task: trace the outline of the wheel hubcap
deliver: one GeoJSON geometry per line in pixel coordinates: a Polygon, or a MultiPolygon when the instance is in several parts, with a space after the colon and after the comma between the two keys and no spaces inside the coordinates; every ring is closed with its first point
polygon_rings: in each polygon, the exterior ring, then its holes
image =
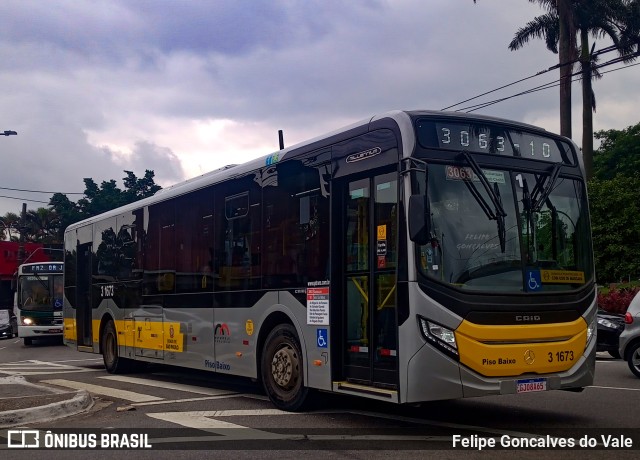
{"type": "Polygon", "coordinates": [[[298,378],[298,359],[294,350],[289,347],[283,347],[275,353],[272,362],[272,374],[275,382],[281,387],[285,389],[294,386],[298,378]]]}

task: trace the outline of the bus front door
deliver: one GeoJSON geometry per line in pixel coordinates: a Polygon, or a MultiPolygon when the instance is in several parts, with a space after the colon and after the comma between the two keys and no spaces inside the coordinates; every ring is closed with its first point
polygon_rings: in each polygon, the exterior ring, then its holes
{"type": "Polygon", "coordinates": [[[343,375],[350,382],[394,389],[397,385],[397,365],[398,355],[396,294],[397,272],[398,173],[394,171],[354,180],[347,179],[341,188],[340,215],[344,216],[341,269],[342,287],[341,291],[343,310],[342,325],[343,375]]]}

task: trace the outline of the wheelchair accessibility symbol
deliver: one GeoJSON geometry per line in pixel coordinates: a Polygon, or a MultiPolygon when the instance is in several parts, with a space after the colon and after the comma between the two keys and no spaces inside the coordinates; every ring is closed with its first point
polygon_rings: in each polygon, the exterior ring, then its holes
{"type": "Polygon", "coordinates": [[[328,336],[327,329],[318,329],[317,332],[317,347],[322,348],[326,348],[328,347],[327,338],[328,336]]]}
{"type": "Polygon", "coordinates": [[[539,270],[529,270],[526,272],[527,280],[527,291],[537,291],[542,289],[541,275],[539,270]]]}

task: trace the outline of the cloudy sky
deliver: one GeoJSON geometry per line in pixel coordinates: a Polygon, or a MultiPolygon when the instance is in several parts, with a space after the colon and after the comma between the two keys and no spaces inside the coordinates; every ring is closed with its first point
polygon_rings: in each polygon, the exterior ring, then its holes
{"type": "MultiPolygon", "coordinates": [[[[439,0],[245,0],[1,0],[0,11],[0,131],[15,130],[18,136],[0,137],[0,195],[19,199],[0,198],[0,214],[19,212],[23,201],[31,209],[46,205],[52,193],[29,193],[13,189],[83,193],[83,178],[90,177],[97,182],[124,177],[123,170],[133,170],[140,178],[146,169],[154,170],[158,184],[166,186],[230,163],[237,163],[274,152],[278,147],[278,129],[282,129],[288,146],[380,113],[397,109],[440,109],[556,65],[557,56],[546,50],[542,41],[534,41],[514,53],[507,48],[516,30],[543,10],[525,0],[439,0]]],[[[640,65],[609,73],[594,84],[598,109],[594,119],[595,129],[621,129],[639,122],[638,101],[640,65]]],[[[524,121],[558,133],[558,87],[495,104],[476,112],[524,121]]],[[[556,80],[559,74],[556,70],[456,108],[511,95],[556,80]]],[[[581,92],[574,82],[573,139],[581,143],[581,92]]],[[[616,57],[611,53],[602,57],[600,62],[616,57]]],[[[82,195],[68,195],[74,202],[82,195]]],[[[596,49],[609,44],[598,41],[596,49]]]]}

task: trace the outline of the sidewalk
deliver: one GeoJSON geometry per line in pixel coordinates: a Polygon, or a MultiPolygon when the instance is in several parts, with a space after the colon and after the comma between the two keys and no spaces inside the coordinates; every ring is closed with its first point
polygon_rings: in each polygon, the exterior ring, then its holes
{"type": "Polygon", "coordinates": [[[44,422],[80,413],[92,407],[93,401],[89,393],[83,390],[70,392],[28,382],[23,376],[0,377],[0,428],[5,428],[19,426],[30,423],[44,422]]]}

